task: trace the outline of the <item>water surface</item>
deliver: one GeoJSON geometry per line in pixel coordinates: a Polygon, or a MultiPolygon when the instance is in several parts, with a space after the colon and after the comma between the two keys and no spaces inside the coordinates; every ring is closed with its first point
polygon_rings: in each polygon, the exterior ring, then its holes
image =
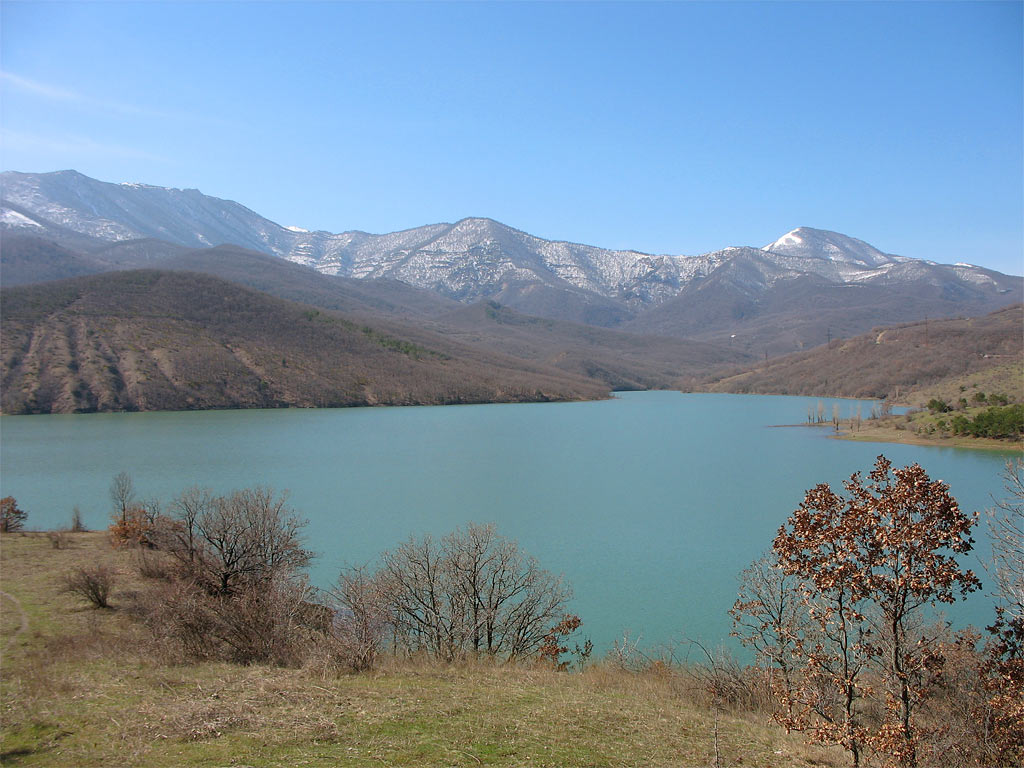
{"type": "MultiPolygon", "coordinates": [[[[191,484],[224,492],[258,483],[289,491],[291,504],[308,520],[308,544],[320,554],[310,573],[317,584],[327,587],[344,564],[371,563],[379,552],[415,534],[443,534],[467,522],[496,522],[501,534],[516,539],[548,569],[565,574],[576,590],[573,606],[600,649],[629,630],[645,647],[689,637],[713,644],[727,637],[737,574],[765,549],[807,489],[822,481],[838,485],[856,470],[867,471],[880,452],[899,466],[918,461],[934,479],[945,480],[965,511],[984,510],[1001,491],[1000,473],[1010,453],[830,440],[827,428],[778,428],[770,425],[802,423],[817,401],[810,398],[646,392],[624,393],[614,400],[580,403],[309,410],[261,410],[3,417],[0,422],[1,495],[14,495],[34,528],[65,526],[76,503],[92,528],[108,524],[108,487],[114,474],[129,471],[141,496],[168,499],[191,484]]],[[[989,621],[990,602],[980,597],[953,611],[956,620],[981,625],[989,621]]],[[[844,419],[856,409],[855,401],[837,401],[844,419]]],[[[977,555],[988,556],[983,534],[977,555]]],[[[976,556],[968,565],[982,570],[976,556]]]]}

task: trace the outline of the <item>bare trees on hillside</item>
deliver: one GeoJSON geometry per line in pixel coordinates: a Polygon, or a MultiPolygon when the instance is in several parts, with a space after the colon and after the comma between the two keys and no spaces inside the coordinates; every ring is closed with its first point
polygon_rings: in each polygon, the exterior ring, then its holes
{"type": "MultiPolygon", "coordinates": [[[[374,613],[368,609],[366,597],[371,593],[385,610],[393,643],[414,651],[422,650],[447,661],[475,651],[512,658],[534,654],[557,622],[563,618],[571,590],[562,578],[542,569],[534,558],[521,551],[516,542],[499,536],[494,525],[469,525],[437,540],[429,536],[410,540],[383,554],[381,568],[372,575],[358,570],[343,576],[338,596],[348,618],[342,620],[368,628],[374,613]]],[[[384,629],[379,619],[374,626],[384,629]]]]}

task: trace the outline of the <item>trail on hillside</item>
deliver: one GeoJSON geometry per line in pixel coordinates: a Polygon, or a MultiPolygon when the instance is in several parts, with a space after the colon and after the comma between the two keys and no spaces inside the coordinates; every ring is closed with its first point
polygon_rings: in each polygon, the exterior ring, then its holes
{"type": "Polygon", "coordinates": [[[4,591],[0,590],[0,596],[9,600],[15,605],[20,617],[20,625],[18,629],[5,643],[0,653],[5,653],[16,639],[22,634],[28,630],[28,618],[26,613],[21,605],[20,601],[12,595],[4,591]]]}

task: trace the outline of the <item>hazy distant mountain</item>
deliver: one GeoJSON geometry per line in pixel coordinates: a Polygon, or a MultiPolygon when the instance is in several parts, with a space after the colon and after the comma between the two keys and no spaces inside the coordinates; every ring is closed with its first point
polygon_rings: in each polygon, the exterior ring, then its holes
{"type": "Polygon", "coordinates": [[[860,240],[837,233],[801,227],[762,248],[734,247],[699,256],[652,255],[541,239],[489,219],[471,218],[380,235],[354,231],[337,234],[283,227],[238,204],[189,190],[100,182],[71,170],[47,174],[3,173],[0,224],[4,231],[47,237],[63,247],[95,248],[97,242],[132,242],[152,238],[191,248],[231,244],[271,254],[332,276],[394,280],[465,303],[489,299],[532,315],[636,331],[728,342],[749,352],[776,354],[824,342],[828,334],[860,333],[879,323],[953,314],[981,314],[1022,299],[1023,280],[967,264],[945,265],[885,253],[860,240]]]}

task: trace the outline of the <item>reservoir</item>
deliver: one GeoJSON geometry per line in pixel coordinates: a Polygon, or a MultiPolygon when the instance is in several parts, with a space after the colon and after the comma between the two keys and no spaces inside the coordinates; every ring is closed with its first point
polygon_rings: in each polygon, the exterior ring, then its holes
{"type": "MultiPolygon", "coordinates": [[[[576,593],[570,609],[584,619],[583,631],[601,652],[627,632],[646,651],[689,637],[712,647],[727,641],[738,573],[769,547],[776,532],[814,484],[828,481],[836,492],[854,471],[868,471],[881,452],[898,467],[918,461],[932,478],[945,481],[965,512],[982,511],[1003,495],[1001,472],[1012,453],[830,440],[831,428],[779,428],[805,422],[814,398],[633,391],[603,402],[313,410],[258,410],[26,416],[0,418],[1,495],[14,496],[34,529],[66,526],[76,504],[91,529],[109,524],[108,486],[115,473],[129,472],[140,497],[167,501],[193,484],[224,492],[258,484],[289,492],[289,503],[307,520],[306,543],[319,554],[309,572],[316,586],[329,587],[343,565],[372,564],[379,553],[413,536],[444,534],[468,522],[495,522],[501,535],[515,539],[548,570],[564,574],[576,593]]],[[[956,625],[991,623],[991,599],[979,593],[948,610],[956,625]]],[[[982,563],[988,552],[984,521],[975,529],[976,550],[961,561],[987,582],[982,563]]],[[[855,400],[824,401],[826,415],[836,401],[845,420],[858,406],[855,400]]]]}

